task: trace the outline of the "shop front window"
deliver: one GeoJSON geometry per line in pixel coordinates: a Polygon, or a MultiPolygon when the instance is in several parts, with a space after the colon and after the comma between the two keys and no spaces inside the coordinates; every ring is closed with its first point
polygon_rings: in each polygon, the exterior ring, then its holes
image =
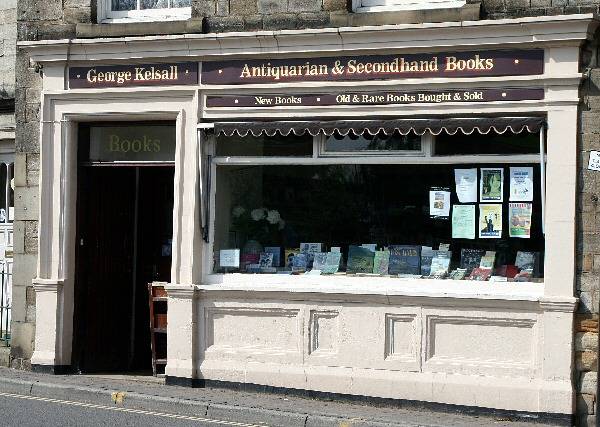
{"type": "MultiPolygon", "coordinates": [[[[539,134],[461,135],[456,139],[467,141],[454,150],[444,147],[452,144],[448,137],[401,135],[396,132],[387,137],[383,135],[342,137],[341,133],[314,136],[314,156],[303,156],[309,144],[298,137],[289,137],[288,144],[297,144],[299,157],[259,157],[247,158],[223,157],[227,146],[244,143],[244,136],[219,136],[214,139],[216,157],[212,159],[214,175],[211,179],[215,189],[212,209],[214,218],[213,273],[277,274],[366,275],[397,277],[507,281],[541,281],[543,277],[544,236],[541,185],[543,170],[539,162],[539,134]],[[499,155],[490,146],[506,146],[505,154],[499,155]],[[537,141],[537,152],[530,141],[537,141]],[[414,157],[405,155],[406,151],[415,153],[414,157]],[[360,155],[371,150],[375,155],[360,155]],[[329,156],[330,151],[341,155],[329,156]],[[484,154],[473,156],[479,150],[484,154]]],[[[256,140],[250,137],[248,150],[255,151],[256,140]]],[[[268,141],[263,141],[262,151],[266,153],[280,148],[267,149],[268,141]]],[[[286,137],[278,137],[275,146],[285,145],[286,137]]]]}

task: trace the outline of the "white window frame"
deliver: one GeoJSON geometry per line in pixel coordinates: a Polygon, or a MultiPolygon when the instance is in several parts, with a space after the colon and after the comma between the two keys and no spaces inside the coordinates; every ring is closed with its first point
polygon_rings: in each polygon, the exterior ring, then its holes
{"type": "MultiPolygon", "coordinates": [[[[545,134],[542,129],[540,133],[540,152],[532,154],[438,155],[434,155],[435,137],[427,132],[421,138],[422,152],[416,152],[408,155],[403,152],[395,155],[385,152],[366,156],[357,151],[334,156],[322,153],[325,137],[318,135],[313,137],[313,157],[238,157],[216,156],[216,137],[212,134],[208,134],[203,146],[201,156],[209,156],[209,162],[199,162],[210,168],[207,189],[208,218],[204,218],[208,223],[208,236],[207,250],[204,255],[203,260],[204,282],[214,284],[222,283],[223,278],[240,276],[245,277],[242,281],[254,275],[243,273],[234,274],[214,272],[213,260],[215,259],[214,246],[216,217],[217,167],[225,165],[246,165],[250,166],[281,165],[298,166],[302,165],[361,164],[377,165],[404,164],[408,165],[469,164],[529,164],[540,163],[542,170],[542,215],[543,227],[545,231],[545,172],[546,154],[544,148],[545,134]]],[[[260,274],[258,281],[267,276],[273,276],[278,281],[282,280],[281,275],[273,274],[260,274]]],[[[337,281],[339,277],[331,278],[319,276],[320,280],[337,281]]],[[[523,284],[538,286],[539,283],[528,282],[523,284]]],[[[418,279],[436,282],[438,279],[418,279]]],[[[450,279],[440,281],[450,283],[450,279]]],[[[347,281],[349,276],[344,276],[347,281]]]]}
{"type": "Polygon", "coordinates": [[[415,10],[460,8],[466,4],[466,0],[353,0],[352,7],[354,12],[381,12],[392,11],[415,10]]]}
{"type": "MultiPolygon", "coordinates": [[[[129,11],[111,11],[111,4],[112,0],[98,0],[98,7],[97,14],[99,23],[120,23],[143,22],[170,21],[177,21],[186,20],[191,18],[191,7],[166,8],[158,9],[140,9],[141,0],[137,0],[137,9],[129,11]]],[[[173,0],[169,0],[170,5],[173,0]]]]}

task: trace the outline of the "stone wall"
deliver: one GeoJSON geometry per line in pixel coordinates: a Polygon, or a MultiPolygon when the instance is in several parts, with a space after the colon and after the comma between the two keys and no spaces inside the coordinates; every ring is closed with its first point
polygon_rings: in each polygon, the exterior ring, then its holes
{"type": "MultiPolygon", "coordinates": [[[[78,37],[115,36],[130,34],[159,34],[189,32],[211,32],[315,28],[334,26],[465,20],[480,17],[490,19],[575,13],[598,12],[600,0],[482,0],[481,4],[473,0],[459,10],[410,13],[356,14],[348,13],[348,0],[192,0],[192,17],[191,24],[180,25],[176,23],[96,25],[96,0],[19,0],[18,5],[18,36],[20,40],[34,40],[78,37]]],[[[574,381],[578,391],[577,402],[578,425],[596,426],[598,362],[598,317],[600,298],[600,173],[585,170],[590,150],[600,150],[600,71],[596,55],[592,55],[590,76],[582,86],[582,104],[579,142],[580,164],[577,222],[578,271],[576,293],[581,301],[576,317],[574,336],[576,346],[574,381]]],[[[16,212],[15,231],[15,269],[13,299],[13,366],[27,369],[33,347],[35,302],[30,280],[35,276],[37,241],[39,154],[39,93],[42,78],[26,56],[19,52],[16,65],[17,147],[15,187],[16,212]]]]}

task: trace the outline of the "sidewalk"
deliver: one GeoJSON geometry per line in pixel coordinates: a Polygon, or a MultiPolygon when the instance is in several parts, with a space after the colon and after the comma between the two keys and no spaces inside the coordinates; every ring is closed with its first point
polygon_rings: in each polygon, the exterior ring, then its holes
{"type": "Polygon", "coordinates": [[[495,415],[473,415],[450,412],[434,412],[425,408],[379,407],[372,404],[337,402],[272,394],[209,388],[190,388],[166,386],[162,380],[152,377],[71,375],[57,376],[0,368],[0,392],[107,405],[121,405],[128,408],[207,417],[220,420],[290,427],[316,427],[327,426],[356,427],[411,426],[438,427],[505,426],[509,427],[546,426],[554,424],[540,423],[533,419],[527,420],[495,415]]]}

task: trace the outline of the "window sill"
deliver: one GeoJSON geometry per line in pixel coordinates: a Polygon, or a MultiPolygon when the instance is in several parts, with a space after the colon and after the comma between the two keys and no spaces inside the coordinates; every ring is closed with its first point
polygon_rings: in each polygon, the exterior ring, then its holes
{"type": "Polygon", "coordinates": [[[336,275],[332,276],[319,276],[303,275],[293,276],[273,274],[251,274],[231,273],[229,274],[212,274],[207,276],[205,282],[201,285],[197,285],[197,289],[211,291],[238,291],[306,293],[369,295],[469,299],[519,301],[539,301],[543,299],[544,291],[544,283],[521,282],[517,283],[505,282],[482,282],[462,280],[443,280],[385,277],[336,275]]]}

